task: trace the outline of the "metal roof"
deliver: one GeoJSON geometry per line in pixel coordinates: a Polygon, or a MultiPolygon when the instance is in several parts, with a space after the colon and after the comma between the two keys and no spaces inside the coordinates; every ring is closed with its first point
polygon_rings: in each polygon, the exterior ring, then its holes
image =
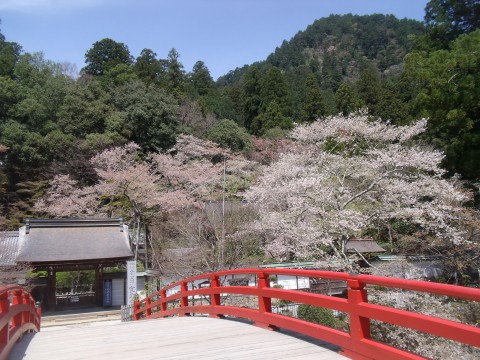
{"type": "Polygon", "coordinates": [[[109,259],[127,259],[133,256],[129,243],[127,226],[123,224],[122,219],[55,219],[51,220],[41,219],[28,219],[25,226],[20,229],[20,250],[16,259],[18,262],[39,263],[109,259]]]}
{"type": "Polygon", "coordinates": [[[16,263],[15,259],[18,254],[19,248],[19,231],[9,231],[7,232],[0,232],[0,266],[14,266],[16,263]]]}
{"type": "Polygon", "coordinates": [[[350,253],[354,253],[357,252],[361,253],[376,252],[385,252],[386,250],[381,247],[371,238],[367,238],[363,239],[351,239],[347,242],[346,247],[346,251],[350,253]]]}

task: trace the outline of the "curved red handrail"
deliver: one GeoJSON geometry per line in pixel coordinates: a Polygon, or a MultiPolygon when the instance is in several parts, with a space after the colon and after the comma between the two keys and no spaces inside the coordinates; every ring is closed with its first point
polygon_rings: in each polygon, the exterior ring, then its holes
{"type": "Polygon", "coordinates": [[[15,344],[25,332],[34,331],[40,331],[41,313],[41,309],[36,307],[35,302],[30,293],[26,292],[22,287],[14,285],[9,286],[0,287],[0,360],[7,360],[12,349],[15,344]]]}
{"type": "Polygon", "coordinates": [[[338,345],[345,356],[354,359],[426,359],[421,356],[375,341],[371,339],[370,328],[370,319],[377,320],[420,331],[480,348],[480,328],[440,318],[369,303],[367,299],[367,290],[369,285],[429,293],[480,302],[480,289],[421,281],[365,275],[352,275],[347,273],[311,270],[266,268],[268,269],[239,269],[222,271],[195,276],[169,285],[157,292],[134,304],[134,320],[164,317],[176,315],[183,316],[195,313],[208,314],[213,317],[233,316],[252,320],[257,326],[268,328],[284,328],[338,345]],[[271,298],[323,307],[348,313],[350,321],[349,331],[345,332],[284,315],[272,313],[271,298]],[[342,298],[299,291],[270,287],[269,277],[278,275],[287,275],[299,277],[316,278],[346,282],[348,298],[342,298]],[[222,295],[238,294],[252,296],[258,298],[258,309],[230,306],[221,303],[222,295]],[[236,286],[221,284],[226,277],[239,275],[253,277],[255,281],[255,286],[236,286]],[[203,295],[209,299],[209,304],[193,305],[191,300],[203,295]],[[195,288],[191,284],[203,280],[209,287],[195,288]],[[178,307],[167,306],[173,302],[177,303],[178,307]]]}

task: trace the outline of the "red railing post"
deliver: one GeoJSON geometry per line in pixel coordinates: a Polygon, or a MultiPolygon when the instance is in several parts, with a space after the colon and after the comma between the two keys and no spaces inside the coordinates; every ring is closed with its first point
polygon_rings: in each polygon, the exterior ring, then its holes
{"type": "Polygon", "coordinates": [[[362,353],[360,343],[364,339],[370,339],[370,319],[358,315],[358,304],[368,302],[367,290],[364,289],[364,284],[357,280],[353,279],[347,280],[350,324],[350,334],[352,342],[352,346],[351,349],[356,352],[362,353]]]}
{"type": "Polygon", "coordinates": [[[140,308],[140,301],[136,300],[135,300],[133,304],[133,319],[135,320],[139,320],[140,318],[140,313],[138,311],[140,308]]]}
{"type": "Polygon", "coordinates": [[[150,297],[146,297],[145,301],[146,311],[146,316],[149,317],[152,313],[152,311],[150,307],[151,303],[151,301],[150,297]]]}
{"type": "MultiPolygon", "coordinates": [[[[30,294],[22,290],[22,296],[23,300],[22,302],[23,304],[27,304],[31,307],[34,308],[33,300],[32,302],[31,299],[30,294]]],[[[30,317],[31,313],[33,315],[31,311],[25,311],[23,312],[22,313],[22,324],[28,323],[29,322],[34,323],[33,318],[30,317]]]]}
{"type": "MultiPolygon", "coordinates": [[[[180,300],[180,307],[182,308],[186,308],[189,306],[188,301],[188,296],[184,294],[187,294],[188,292],[188,283],[184,281],[181,284],[181,294],[183,295],[180,300]]],[[[190,316],[190,313],[184,312],[182,312],[178,315],[181,316],[190,316]]]]}
{"type": "MultiPolygon", "coordinates": [[[[6,291],[0,294],[0,315],[1,317],[9,315],[7,315],[9,311],[10,307],[9,293],[10,292],[6,291]]],[[[6,345],[8,343],[9,337],[9,327],[8,322],[4,327],[0,329],[0,345],[1,343],[0,348],[4,348],[3,347],[2,345],[6,345]]]]}
{"type": "MultiPolygon", "coordinates": [[[[219,276],[215,275],[212,275],[210,283],[211,292],[210,296],[211,306],[214,309],[221,306],[221,300],[220,293],[216,293],[216,291],[220,286],[219,276]]],[[[223,318],[223,315],[216,313],[210,313],[209,317],[214,318],[223,318]]]]}
{"type": "Polygon", "coordinates": [[[166,290],[162,290],[161,293],[161,301],[162,299],[161,308],[161,312],[165,312],[167,309],[167,304],[166,299],[167,295],[166,290]]]}
{"type": "MultiPolygon", "coordinates": [[[[263,289],[267,289],[270,288],[270,284],[269,275],[263,272],[259,272],[257,275],[258,300],[258,308],[261,319],[266,314],[272,312],[271,305],[271,298],[268,296],[264,296],[263,289]]],[[[266,322],[262,322],[256,321],[255,325],[263,328],[272,330],[276,328],[266,322]]]]}
{"type": "MultiPolygon", "coordinates": [[[[12,303],[12,307],[14,307],[23,303],[24,298],[22,289],[15,289],[13,293],[12,303]]],[[[23,317],[23,312],[20,312],[12,318],[12,322],[11,324],[12,328],[14,328],[21,327],[24,320],[23,317]]]]}

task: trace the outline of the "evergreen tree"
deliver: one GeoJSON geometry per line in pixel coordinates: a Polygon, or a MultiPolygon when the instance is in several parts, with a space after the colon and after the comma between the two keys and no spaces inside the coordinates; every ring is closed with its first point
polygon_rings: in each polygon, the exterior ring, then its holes
{"type": "Polygon", "coordinates": [[[106,71],[120,64],[124,64],[128,66],[132,65],[133,61],[127,46],[125,44],[117,42],[108,38],[106,38],[94,43],[91,49],[86,52],[85,57],[86,67],[82,69],[87,73],[94,75],[102,75],[106,71]]]}
{"type": "Polygon", "coordinates": [[[322,94],[320,89],[315,80],[314,76],[310,75],[307,79],[307,84],[306,82],[307,90],[306,97],[300,115],[300,122],[312,122],[325,115],[326,111],[324,102],[322,94]]]}
{"type": "Polygon", "coordinates": [[[199,96],[203,96],[208,94],[211,90],[215,88],[215,84],[212,78],[208,69],[203,61],[197,61],[194,65],[192,71],[190,75],[190,79],[196,92],[199,96]]]}
{"type": "Polygon", "coordinates": [[[480,28],[480,2],[477,0],[432,0],[427,3],[425,17],[425,22],[429,32],[428,37],[436,48],[440,48],[447,49],[452,41],[462,34],[466,34],[480,28]]]}
{"type": "Polygon", "coordinates": [[[358,110],[361,106],[361,101],[356,91],[355,87],[348,83],[342,83],[339,87],[335,95],[335,102],[337,111],[341,112],[344,116],[346,116],[358,110]]]}
{"type": "Polygon", "coordinates": [[[268,105],[265,111],[263,112],[253,120],[252,126],[252,130],[253,134],[258,135],[264,135],[267,131],[272,129],[277,128],[288,130],[293,128],[293,123],[291,119],[283,114],[280,107],[274,99],[268,105]]]}
{"type": "Polygon", "coordinates": [[[381,84],[379,76],[377,71],[375,67],[370,65],[363,69],[360,73],[359,79],[356,84],[358,94],[362,102],[362,105],[367,107],[372,115],[376,114],[376,109],[380,96],[381,88],[381,84]]]}
{"type": "Polygon", "coordinates": [[[261,101],[260,97],[261,85],[261,75],[256,67],[252,67],[245,75],[242,88],[242,98],[244,119],[243,124],[248,131],[252,132],[252,125],[253,119],[259,115],[260,111],[260,105],[261,101]]]}
{"type": "Polygon", "coordinates": [[[260,94],[260,113],[266,112],[267,109],[271,102],[275,102],[283,116],[287,116],[291,115],[290,100],[288,85],[285,78],[279,68],[272,67],[272,68],[268,70],[265,76],[262,80],[260,94]]]}
{"type": "Polygon", "coordinates": [[[474,180],[480,178],[480,109],[478,101],[480,97],[480,54],[478,50],[480,46],[480,29],[469,34],[461,36],[451,44],[452,50],[438,50],[430,53],[420,52],[412,53],[407,59],[405,72],[408,79],[418,84],[418,93],[414,101],[414,107],[415,115],[429,118],[427,135],[431,143],[446,153],[444,164],[452,173],[457,172],[469,179],[474,180]]]}
{"type": "Polygon", "coordinates": [[[161,84],[165,83],[166,70],[162,66],[161,61],[157,59],[157,54],[149,49],[143,49],[140,54],[136,59],[134,66],[135,72],[141,80],[142,80],[148,85],[152,83],[161,84]]]}
{"type": "Polygon", "coordinates": [[[185,96],[185,73],[184,69],[183,64],[179,61],[180,55],[174,47],[168,52],[167,63],[167,89],[175,98],[179,99],[185,96]]]}

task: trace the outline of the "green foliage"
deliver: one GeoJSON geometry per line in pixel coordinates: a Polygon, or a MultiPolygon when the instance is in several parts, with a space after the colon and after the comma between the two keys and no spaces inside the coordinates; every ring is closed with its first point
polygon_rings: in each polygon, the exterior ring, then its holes
{"type": "Polygon", "coordinates": [[[261,82],[261,77],[259,72],[256,67],[252,67],[247,73],[244,80],[242,90],[242,97],[244,117],[244,126],[248,131],[252,131],[252,124],[254,119],[259,115],[261,102],[260,98],[261,82]]]}
{"type": "Polygon", "coordinates": [[[20,98],[20,88],[18,84],[13,80],[9,78],[4,76],[0,76],[0,121],[4,121],[7,115],[20,98]]]}
{"type": "Polygon", "coordinates": [[[381,85],[379,76],[377,70],[373,66],[369,66],[360,72],[360,77],[356,84],[358,94],[363,106],[368,108],[371,114],[376,114],[378,104],[381,92],[381,85]]]}
{"type": "Polygon", "coordinates": [[[428,140],[437,147],[445,151],[447,156],[444,163],[451,172],[459,172],[471,180],[480,177],[480,150],[478,146],[480,138],[480,116],[478,102],[480,95],[480,56],[477,50],[480,46],[480,29],[467,35],[463,35],[453,42],[451,50],[438,50],[430,53],[422,52],[414,52],[407,58],[405,76],[417,90],[413,105],[414,111],[418,116],[425,116],[429,118],[428,131],[428,140]]]}
{"type": "Polygon", "coordinates": [[[167,61],[166,88],[176,99],[180,99],[184,97],[185,93],[185,73],[183,64],[179,61],[180,55],[174,47],[168,53],[167,61]]]}
{"type": "Polygon", "coordinates": [[[58,110],[58,125],[62,128],[65,133],[73,135],[77,137],[84,137],[90,133],[100,133],[105,130],[106,120],[114,110],[107,102],[110,97],[96,80],[85,84],[77,83],[69,89],[63,103],[58,110]]]}
{"type": "Polygon", "coordinates": [[[190,75],[190,81],[192,82],[195,92],[200,96],[206,95],[215,88],[215,84],[212,78],[208,69],[203,61],[197,61],[193,67],[192,72],[190,75]]]}
{"type": "Polygon", "coordinates": [[[286,130],[293,128],[293,123],[290,118],[284,116],[279,105],[278,105],[276,101],[271,101],[268,105],[264,112],[263,112],[253,120],[252,127],[252,132],[256,135],[261,135],[265,134],[268,130],[276,128],[280,128],[286,130]]]}
{"type": "Polygon", "coordinates": [[[4,41],[4,38],[0,38],[0,76],[12,77],[14,72],[15,65],[19,58],[22,51],[22,47],[18,44],[13,42],[8,42],[4,41]]]}
{"type": "MultiPolygon", "coordinates": [[[[415,42],[424,32],[423,24],[417,21],[404,19],[400,21],[391,15],[379,15],[358,16],[350,15],[334,15],[316,21],[304,31],[300,31],[289,41],[285,41],[264,61],[237,69],[220,78],[217,83],[223,87],[242,86],[242,95],[244,125],[250,133],[259,134],[257,118],[256,130],[252,129],[253,120],[265,112],[272,97],[264,95],[271,92],[266,80],[272,70],[279,72],[286,82],[286,96],[274,97],[283,115],[291,118],[292,122],[304,122],[317,116],[333,115],[339,112],[347,114],[367,105],[372,115],[380,116],[398,123],[408,122],[410,118],[404,119],[405,113],[411,110],[407,103],[412,100],[404,92],[394,91],[390,88],[384,93],[383,83],[402,75],[404,57],[412,48],[415,42]],[[363,69],[374,68],[376,75],[370,78],[365,73],[359,87],[368,89],[367,93],[358,92],[355,86],[363,69]],[[310,76],[320,91],[306,85],[310,76]],[[344,88],[338,92],[343,83],[353,87],[353,93],[344,88]],[[283,106],[284,99],[287,106],[283,106]]],[[[282,89],[283,85],[277,84],[274,89],[282,89]]]]}
{"type": "Polygon", "coordinates": [[[234,151],[247,151],[253,148],[251,137],[244,128],[240,127],[233,120],[224,119],[213,126],[209,131],[208,135],[208,139],[215,142],[221,146],[225,148],[229,148],[234,151]]]}
{"type": "Polygon", "coordinates": [[[342,83],[339,87],[335,95],[335,101],[337,110],[346,116],[360,109],[361,107],[361,101],[355,88],[355,87],[350,84],[346,83],[342,83]]]}
{"type": "Polygon", "coordinates": [[[101,80],[105,87],[108,87],[114,85],[119,86],[117,85],[122,85],[133,79],[137,79],[138,77],[133,67],[122,63],[123,64],[118,64],[112,67],[105,71],[103,76],[101,80]]]}
{"type": "Polygon", "coordinates": [[[143,147],[143,149],[149,151],[155,151],[169,149],[175,142],[175,135],[177,123],[178,107],[176,100],[162,89],[158,88],[153,84],[147,87],[144,83],[138,80],[132,80],[116,89],[113,99],[114,104],[118,110],[122,113],[126,125],[131,133],[131,139],[143,147]]]}
{"type": "Polygon", "coordinates": [[[351,157],[360,155],[365,153],[369,148],[369,143],[364,139],[360,137],[356,137],[347,142],[338,140],[336,137],[330,137],[325,140],[324,147],[325,151],[335,154],[341,154],[347,157],[351,157]]]}
{"type": "Polygon", "coordinates": [[[280,69],[274,67],[268,70],[268,71],[262,79],[260,93],[260,113],[264,113],[272,103],[276,103],[280,112],[285,116],[287,116],[291,113],[290,104],[290,97],[288,85],[285,78],[280,70],[280,69]]]}
{"type": "Polygon", "coordinates": [[[106,38],[94,43],[91,49],[88,50],[85,55],[85,59],[86,67],[83,69],[86,73],[94,75],[102,75],[109,70],[120,64],[123,64],[128,66],[132,65],[133,61],[127,46],[125,44],[117,42],[108,38],[106,38]]]}
{"type": "Polygon", "coordinates": [[[140,54],[137,58],[134,65],[134,70],[138,77],[148,85],[151,83],[155,83],[161,85],[165,83],[166,79],[166,70],[164,65],[161,61],[156,58],[157,54],[149,49],[143,49],[140,54]]]}
{"type": "Polygon", "coordinates": [[[85,270],[81,271],[57,272],[56,275],[56,287],[57,293],[66,293],[64,292],[73,293],[87,291],[94,289],[95,283],[95,271],[91,270],[88,271],[85,270]]]}
{"type": "Polygon", "coordinates": [[[480,3],[476,0],[432,0],[427,3],[425,10],[425,21],[428,31],[428,39],[434,47],[446,49],[449,48],[450,43],[459,37],[460,35],[469,33],[480,28],[480,3]]]}
{"type": "Polygon", "coordinates": [[[338,324],[338,320],[334,317],[332,309],[323,308],[305,304],[301,304],[298,308],[298,317],[299,319],[315,323],[329,327],[335,328],[338,324]]]}
{"type": "Polygon", "coordinates": [[[299,120],[302,122],[312,122],[325,115],[326,111],[322,93],[312,74],[307,79],[307,85],[306,96],[303,105],[303,107],[300,113],[299,120]]]}
{"type": "Polygon", "coordinates": [[[290,130],[286,129],[283,129],[277,126],[270,129],[266,130],[262,136],[262,138],[275,141],[276,140],[278,140],[283,139],[287,137],[290,130]]]}

